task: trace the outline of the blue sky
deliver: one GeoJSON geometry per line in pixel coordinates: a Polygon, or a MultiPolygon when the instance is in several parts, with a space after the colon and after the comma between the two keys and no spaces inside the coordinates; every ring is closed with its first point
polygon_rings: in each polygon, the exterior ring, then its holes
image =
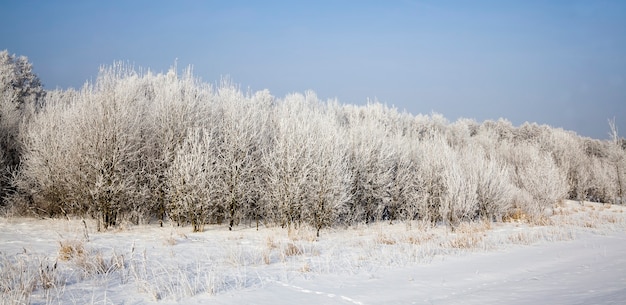
{"type": "Polygon", "coordinates": [[[312,89],[322,98],[338,98],[341,103],[364,104],[369,97],[414,113],[440,112],[451,121],[464,117],[479,120],[506,118],[518,125],[527,121],[573,130],[584,136],[608,138],[607,119],[615,117],[622,135],[626,135],[626,1],[581,0],[563,1],[323,1],[0,1],[0,48],[29,57],[46,88],[80,87],[86,80],[95,78],[99,66],[122,60],[157,72],[166,70],[178,59],[179,68],[193,64],[195,75],[212,84],[228,75],[244,89],[259,90],[267,88],[276,96],[312,89]]]}

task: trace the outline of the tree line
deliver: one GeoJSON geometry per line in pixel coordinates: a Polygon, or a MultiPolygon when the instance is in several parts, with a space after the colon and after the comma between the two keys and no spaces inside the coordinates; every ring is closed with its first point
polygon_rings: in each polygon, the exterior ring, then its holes
{"type": "Polygon", "coordinates": [[[201,231],[206,224],[221,223],[230,226],[263,224],[290,227],[305,224],[318,229],[381,221],[395,222],[421,220],[455,226],[461,222],[482,219],[498,221],[519,213],[538,219],[559,200],[569,199],[624,203],[626,182],[626,141],[618,136],[616,126],[611,123],[612,139],[601,140],[582,137],[571,131],[529,123],[516,127],[506,120],[477,122],[468,118],[450,122],[439,114],[413,115],[374,101],[362,106],[340,104],[337,100],[321,100],[312,92],[290,94],[282,98],[273,97],[268,90],[245,92],[227,79],[213,85],[202,82],[188,69],[179,74],[175,66],[166,73],[139,72],[121,63],[101,68],[98,78],[78,89],[44,91],[26,58],[12,55],[5,51],[0,54],[1,91],[0,100],[0,192],[5,210],[18,214],[49,217],[86,216],[97,220],[101,230],[125,221],[136,223],[171,221],[201,231]]]}

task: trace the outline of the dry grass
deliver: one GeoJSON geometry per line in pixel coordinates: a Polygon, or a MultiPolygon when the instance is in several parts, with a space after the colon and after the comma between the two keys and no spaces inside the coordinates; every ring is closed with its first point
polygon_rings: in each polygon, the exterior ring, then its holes
{"type": "Polygon", "coordinates": [[[246,266],[254,266],[255,272],[260,268],[284,268],[289,272],[307,273],[330,272],[348,272],[356,274],[361,270],[375,266],[401,266],[428,261],[437,255],[448,253],[461,253],[501,248],[513,244],[527,245],[542,241],[568,240],[574,238],[576,232],[623,228],[626,221],[623,213],[624,207],[598,204],[579,204],[575,202],[566,202],[555,207],[553,216],[533,219],[518,209],[505,218],[509,223],[496,223],[488,221],[462,222],[451,232],[448,227],[427,222],[412,222],[405,225],[380,223],[350,227],[345,230],[328,230],[319,240],[315,235],[315,231],[305,226],[287,231],[269,227],[262,232],[243,229],[235,234],[225,235],[219,241],[219,247],[212,248],[205,261],[201,258],[191,264],[179,263],[177,254],[188,246],[196,246],[193,241],[214,240],[201,233],[184,242],[187,237],[174,231],[164,231],[156,241],[156,247],[172,253],[172,261],[156,261],[146,258],[145,249],[143,261],[134,254],[134,244],[129,256],[119,255],[112,248],[93,249],[92,241],[71,239],[58,241],[58,248],[52,248],[50,257],[36,257],[29,254],[0,258],[0,299],[8,299],[24,304],[41,297],[43,291],[64,291],[66,282],[76,283],[88,279],[97,279],[130,281],[157,300],[172,298],[176,300],[203,292],[218,293],[258,284],[252,272],[246,270],[246,266]],[[533,224],[549,224],[546,227],[533,224]],[[271,265],[280,262],[279,266],[271,265]]]}
{"type": "Polygon", "coordinates": [[[262,258],[263,262],[267,265],[270,265],[272,262],[272,252],[267,250],[265,250],[264,252],[263,250],[262,258]]]}
{"type": "Polygon", "coordinates": [[[104,256],[101,252],[88,252],[88,254],[77,258],[72,261],[79,269],[83,271],[84,275],[88,277],[95,275],[107,275],[115,271],[121,270],[125,268],[126,264],[124,256],[114,253],[108,258],[104,256]]]}
{"type": "Polygon", "coordinates": [[[528,223],[531,225],[540,226],[550,226],[554,224],[551,218],[545,215],[538,215],[528,219],[528,223]]]}
{"type": "Polygon", "coordinates": [[[84,246],[84,242],[77,240],[65,240],[63,241],[59,241],[60,247],[58,253],[58,259],[62,261],[69,261],[76,258],[83,257],[86,252],[84,246]]]}
{"type": "Polygon", "coordinates": [[[593,222],[589,221],[585,221],[583,225],[583,227],[588,228],[596,228],[596,224],[593,222]]]}
{"type": "Polygon", "coordinates": [[[527,231],[523,231],[521,232],[515,232],[508,236],[508,242],[512,243],[513,244],[517,244],[528,245],[537,242],[541,237],[538,233],[534,232],[527,231]]]}
{"type": "Polygon", "coordinates": [[[436,236],[432,233],[428,232],[420,232],[416,234],[411,234],[406,237],[405,241],[410,244],[415,245],[421,245],[433,240],[436,236]]]}
{"type": "Polygon", "coordinates": [[[303,273],[307,273],[311,272],[311,268],[309,264],[307,263],[305,263],[300,269],[299,271],[303,273]]]}
{"type": "Polygon", "coordinates": [[[278,244],[277,244],[272,236],[267,236],[265,243],[265,247],[262,254],[262,259],[265,264],[268,265],[272,263],[272,255],[275,249],[278,249],[278,244]]]}
{"type": "Polygon", "coordinates": [[[283,251],[284,256],[288,257],[293,256],[304,254],[301,248],[297,246],[292,242],[289,242],[284,246],[283,251]]]}
{"type": "Polygon", "coordinates": [[[527,221],[528,217],[528,216],[523,210],[519,208],[515,208],[515,209],[503,217],[503,221],[506,222],[523,222],[527,221]]]}
{"type": "MultiPolygon", "coordinates": [[[[39,288],[45,291],[61,286],[64,281],[62,275],[58,270],[56,261],[49,258],[27,253],[22,253],[11,258],[4,255],[0,256],[0,297],[11,300],[10,304],[27,304],[32,292],[39,288]]],[[[3,300],[0,301],[3,305],[3,300]]]]}
{"type": "Polygon", "coordinates": [[[603,215],[602,218],[603,221],[608,223],[615,224],[621,223],[623,222],[623,218],[621,219],[619,218],[615,215],[603,215]]]}
{"type": "Polygon", "coordinates": [[[289,228],[288,231],[288,236],[291,241],[299,241],[314,242],[318,240],[316,233],[316,232],[312,227],[302,225],[297,228],[289,228]]]}
{"type": "Polygon", "coordinates": [[[86,249],[83,241],[73,240],[59,241],[60,247],[58,253],[58,259],[72,264],[82,271],[84,277],[86,277],[98,274],[108,274],[113,271],[119,270],[125,268],[125,260],[123,255],[119,255],[114,252],[111,256],[107,258],[99,251],[90,251],[86,249]]]}
{"type": "Polygon", "coordinates": [[[448,243],[448,247],[456,249],[474,249],[479,248],[482,243],[484,238],[482,234],[462,234],[452,238],[448,243]]]}
{"type": "Polygon", "coordinates": [[[174,237],[174,233],[175,232],[171,231],[169,237],[168,237],[164,239],[163,244],[167,246],[173,246],[177,244],[178,244],[178,240],[174,237]]]}
{"type": "Polygon", "coordinates": [[[164,240],[164,245],[173,246],[177,244],[179,242],[172,236],[169,237],[164,240]]]}
{"type": "Polygon", "coordinates": [[[272,236],[268,236],[266,239],[266,248],[270,250],[276,249],[279,247],[272,236]]]}
{"type": "Polygon", "coordinates": [[[554,210],[554,215],[562,216],[566,216],[571,215],[575,212],[571,210],[573,209],[569,209],[564,207],[559,207],[555,209],[554,210]]]}
{"type": "Polygon", "coordinates": [[[455,231],[459,233],[482,233],[488,231],[492,229],[492,223],[489,221],[480,221],[478,222],[464,222],[460,224],[456,227],[455,231]]]}
{"type": "Polygon", "coordinates": [[[375,240],[377,244],[392,245],[393,245],[397,243],[397,240],[391,237],[386,234],[382,233],[378,233],[375,240]]]}

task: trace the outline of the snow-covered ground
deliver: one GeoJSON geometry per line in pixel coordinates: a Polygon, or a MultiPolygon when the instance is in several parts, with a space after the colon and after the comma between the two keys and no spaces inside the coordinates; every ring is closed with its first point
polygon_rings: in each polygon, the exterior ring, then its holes
{"type": "Polygon", "coordinates": [[[452,232],[444,227],[431,227],[418,223],[379,224],[323,231],[319,239],[311,229],[254,228],[243,225],[233,232],[222,226],[211,226],[203,233],[191,233],[190,227],[127,226],[115,231],[96,233],[91,221],[71,220],[39,220],[24,218],[0,218],[0,281],[1,303],[11,304],[23,301],[37,304],[401,304],[625,304],[626,297],[626,207],[587,203],[568,202],[555,210],[547,225],[530,225],[523,222],[465,224],[452,232]]]}
{"type": "Polygon", "coordinates": [[[392,268],[362,275],[329,275],[317,276],[310,279],[298,278],[287,283],[275,281],[258,288],[228,293],[214,298],[213,304],[508,304],[626,304],[626,236],[619,234],[601,235],[585,234],[575,240],[555,243],[544,243],[527,247],[517,247],[485,253],[474,253],[461,257],[441,257],[428,264],[392,268]]]}

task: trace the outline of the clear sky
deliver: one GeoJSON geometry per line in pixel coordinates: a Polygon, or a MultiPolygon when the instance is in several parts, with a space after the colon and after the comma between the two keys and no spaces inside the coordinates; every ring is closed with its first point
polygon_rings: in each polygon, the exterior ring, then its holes
{"type": "Polygon", "coordinates": [[[479,120],[506,118],[518,125],[527,121],[573,130],[581,135],[605,139],[609,130],[607,119],[615,117],[622,136],[626,135],[626,1],[582,0],[470,1],[195,1],[63,1],[0,0],[0,49],[29,57],[46,88],[80,87],[86,80],[94,79],[100,66],[122,60],[158,72],[167,70],[178,59],[179,69],[193,64],[195,74],[206,82],[217,83],[222,76],[229,76],[245,90],[269,89],[275,96],[312,89],[322,98],[338,98],[341,103],[365,104],[368,97],[415,114],[439,112],[452,121],[464,117],[479,120]]]}

